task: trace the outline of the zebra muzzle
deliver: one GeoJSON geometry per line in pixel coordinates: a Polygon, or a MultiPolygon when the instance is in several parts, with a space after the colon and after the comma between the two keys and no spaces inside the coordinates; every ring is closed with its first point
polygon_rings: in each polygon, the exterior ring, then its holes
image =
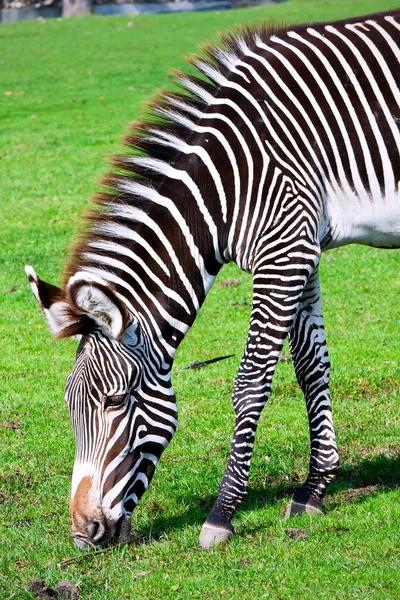
{"type": "Polygon", "coordinates": [[[112,521],[103,517],[99,518],[95,518],[88,522],[84,528],[84,531],[79,531],[73,527],[71,529],[71,534],[77,546],[82,549],[86,549],[90,547],[106,546],[111,542],[116,540],[125,541],[129,538],[131,527],[130,517],[124,513],[117,521],[112,521]]]}

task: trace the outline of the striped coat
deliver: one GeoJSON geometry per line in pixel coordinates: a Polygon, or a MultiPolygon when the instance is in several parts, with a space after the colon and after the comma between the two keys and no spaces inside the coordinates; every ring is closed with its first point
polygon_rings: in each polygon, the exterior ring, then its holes
{"type": "Polygon", "coordinates": [[[205,547],[227,539],[233,532],[231,521],[234,511],[246,495],[251,456],[258,419],[270,393],[272,377],[284,341],[288,333],[297,377],[305,395],[310,427],[311,447],[310,470],[306,482],[296,492],[287,512],[321,512],[324,492],[339,466],[329,395],[329,359],[324,332],[318,271],[321,252],[350,242],[382,247],[400,247],[400,133],[399,59],[400,55],[400,10],[332,23],[279,27],[268,24],[224,36],[220,45],[207,46],[204,56],[191,59],[200,75],[175,74],[181,90],[165,93],[153,103],[153,118],[136,124],[126,141],[133,152],[114,160],[115,171],[105,179],[106,191],[96,197],[98,203],[66,266],[61,289],[45,283],[28,267],[31,286],[53,332],[59,337],[82,335],[74,369],[68,379],[66,393],[77,443],[71,500],[72,533],[79,544],[103,544],[113,537],[129,535],[129,516],[150,481],[160,455],[175,433],[177,412],[170,374],[174,356],[222,265],[231,260],[253,275],[254,287],[249,333],[232,395],[236,419],[230,457],[215,504],[203,528],[200,540],[205,547]]]}

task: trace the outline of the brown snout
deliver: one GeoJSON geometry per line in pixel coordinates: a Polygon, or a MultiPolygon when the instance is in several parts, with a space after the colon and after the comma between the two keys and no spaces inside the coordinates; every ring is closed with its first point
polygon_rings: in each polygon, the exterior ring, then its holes
{"type": "Polygon", "coordinates": [[[84,549],[90,546],[104,546],[114,540],[120,539],[125,542],[129,537],[131,524],[129,515],[121,514],[116,519],[108,516],[100,505],[92,496],[92,478],[86,475],[80,482],[70,502],[71,526],[71,533],[76,543],[80,548],[84,549]]]}
{"type": "Polygon", "coordinates": [[[116,540],[125,541],[129,538],[131,523],[129,515],[121,515],[119,519],[115,520],[108,519],[104,516],[91,519],[87,519],[83,526],[82,520],[78,529],[73,522],[71,529],[71,534],[79,548],[85,549],[89,546],[105,546],[111,542],[116,540]]]}

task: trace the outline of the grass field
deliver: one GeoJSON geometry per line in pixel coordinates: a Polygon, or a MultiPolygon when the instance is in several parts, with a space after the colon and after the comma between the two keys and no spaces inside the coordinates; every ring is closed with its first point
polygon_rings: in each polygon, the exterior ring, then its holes
{"type": "Polygon", "coordinates": [[[306,475],[309,455],[306,413],[290,362],[280,363],[275,379],[273,396],[262,417],[258,435],[248,497],[234,518],[237,535],[228,545],[205,551],[196,545],[200,527],[214,499],[227,460],[233,423],[230,392],[245,340],[251,294],[251,279],[233,266],[226,266],[178,353],[173,378],[180,406],[180,428],[158,467],[153,483],[133,516],[132,532],[146,532],[145,543],[117,548],[103,554],[85,556],[69,566],[58,566],[64,559],[81,556],[69,536],[68,497],[75,445],[63,396],[64,379],[72,365],[76,341],[52,342],[28,286],[22,267],[31,263],[44,279],[58,283],[66,252],[78,226],[78,217],[104,169],[106,156],[120,149],[118,139],[155,89],[169,85],[168,68],[186,68],[182,56],[195,50],[197,44],[234,25],[269,18],[282,21],[308,21],[330,19],[397,7],[398,1],[294,0],[274,6],[213,13],[24,22],[0,27],[0,196],[1,200],[0,273],[1,322],[0,421],[0,599],[31,599],[27,581],[43,579],[51,586],[66,579],[77,585],[81,600],[238,599],[396,599],[400,597],[400,410],[399,339],[400,254],[352,246],[325,254],[321,264],[327,334],[332,361],[332,396],[343,471],[326,496],[327,515],[316,518],[304,516],[288,521],[283,516],[292,487],[306,475]],[[234,354],[233,358],[197,371],[182,369],[187,363],[224,354],[234,354]],[[234,287],[220,286],[221,280],[236,276],[241,283],[234,287]]]}

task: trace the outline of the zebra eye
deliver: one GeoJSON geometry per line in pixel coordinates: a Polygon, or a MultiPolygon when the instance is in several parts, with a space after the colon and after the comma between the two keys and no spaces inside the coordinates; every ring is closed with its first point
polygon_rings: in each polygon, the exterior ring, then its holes
{"type": "Polygon", "coordinates": [[[103,409],[116,408],[121,407],[125,402],[128,396],[127,394],[122,394],[120,395],[104,396],[103,399],[103,409]]]}

